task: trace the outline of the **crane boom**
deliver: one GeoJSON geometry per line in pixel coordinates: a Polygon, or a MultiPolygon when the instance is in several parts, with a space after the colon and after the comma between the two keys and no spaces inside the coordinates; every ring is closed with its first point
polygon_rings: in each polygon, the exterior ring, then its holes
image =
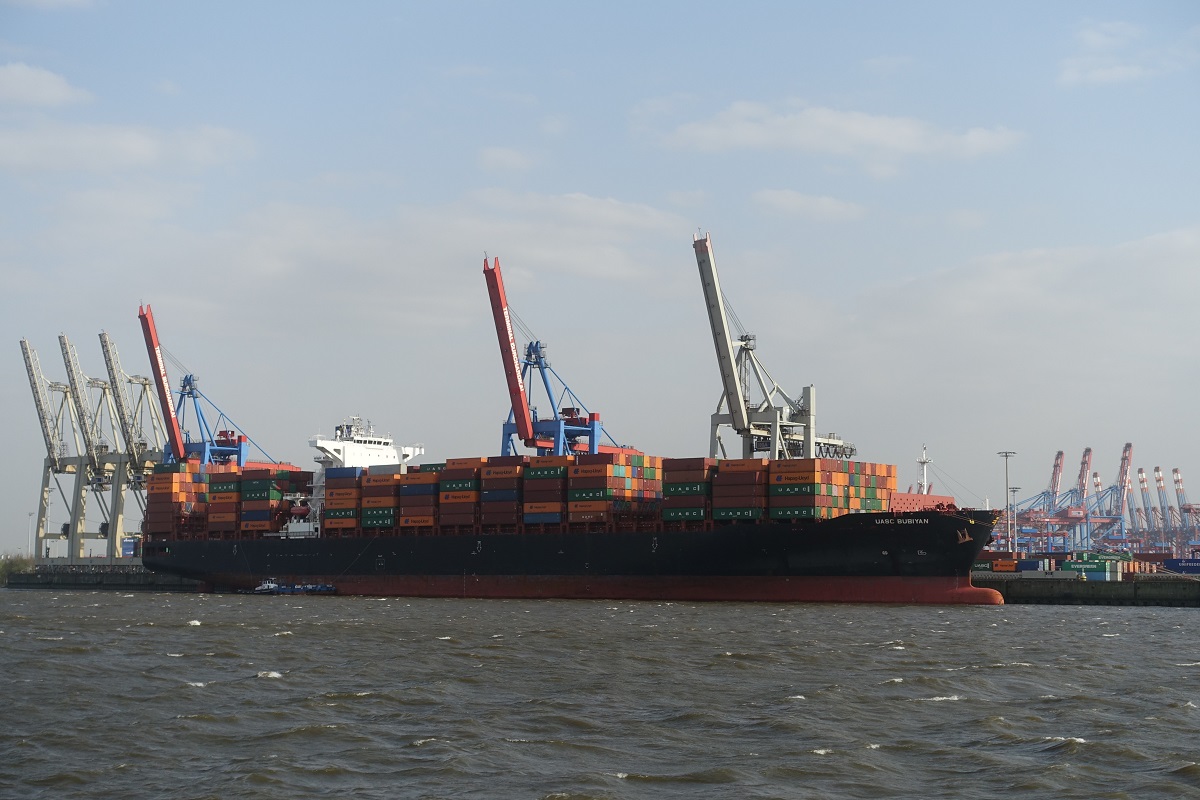
{"type": "Polygon", "coordinates": [[[47,449],[47,455],[52,463],[55,472],[61,471],[60,459],[64,448],[59,432],[51,422],[51,414],[49,398],[46,392],[46,383],[36,353],[26,339],[21,339],[20,344],[24,358],[38,416],[47,449]]]}
{"type": "Polygon", "coordinates": [[[84,391],[85,381],[81,371],[75,349],[65,334],[60,334],[59,339],[71,393],[71,399],[77,413],[86,456],[91,470],[98,472],[100,468],[97,446],[97,437],[84,391]]]}
{"type": "MultiPolygon", "coordinates": [[[[740,435],[751,429],[746,402],[737,369],[734,351],[718,275],[715,264],[710,234],[706,234],[703,239],[694,235],[694,248],[727,406],[731,416],[732,426],[740,435]]],[[[813,433],[809,431],[808,436],[812,437],[813,433]]]]}
{"type": "Polygon", "coordinates": [[[99,337],[109,377],[112,395],[126,451],[132,460],[137,461],[145,447],[145,442],[141,441],[136,433],[128,398],[124,387],[123,374],[115,344],[106,332],[100,332],[99,337]]]}
{"type": "Polygon", "coordinates": [[[1081,501],[1088,496],[1088,475],[1091,469],[1092,455],[1092,448],[1086,447],[1082,456],[1076,487],[1081,501]]]}
{"type": "Polygon", "coordinates": [[[184,459],[184,441],[177,414],[171,399],[171,392],[155,324],[150,306],[139,306],[139,315],[153,372],[159,400],[167,430],[170,447],[174,458],[180,461],[184,459]]]}
{"type": "Polygon", "coordinates": [[[1053,464],[1051,480],[1048,488],[1049,496],[1049,502],[1047,508],[1053,510],[1057,505],[1063,471],[1064,452],[1060,450],[1057,453],[1053,464]]]}
{"type": "Polygon", "coordinates": [[[493,316],[518,437],[528,446],[532,446],[535,438],[532,416],[522,376],[521,359],[513,328],[498,257],[494,260],[494,266],[489,266],[488,258],[484,259],[484,274],[488,289],[493,316]]]}

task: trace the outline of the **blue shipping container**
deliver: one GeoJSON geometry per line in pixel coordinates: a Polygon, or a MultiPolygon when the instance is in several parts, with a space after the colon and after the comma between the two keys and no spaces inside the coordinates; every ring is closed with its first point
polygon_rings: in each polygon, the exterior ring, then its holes
{"type": "Polygon", "coordinates": [[[364,471],[362,467],[330,467],[325,469],[325,479],[336,478],[357,478],[361,477],[364,471]]]}
{"type": "Polygon", "coordinates": [[[1191,574],[1200,574],[1200,560],[1190,559],[1167,559],[1163,562],[1165,568],[1170,571],[1191,574]]]}
{"type": "Polygon", "coordinates": [[[561,523],[563,514],[555,512],[546,512],[544,513],[530,513],[524,514],[524,522],[527,524],[552,524],[561,523]]]}

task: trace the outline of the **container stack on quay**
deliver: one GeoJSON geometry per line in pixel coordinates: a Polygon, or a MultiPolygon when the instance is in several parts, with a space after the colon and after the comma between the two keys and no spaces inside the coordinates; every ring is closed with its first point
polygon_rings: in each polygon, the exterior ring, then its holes
{"type": "Polygon", "coordinates": [[[894,465],[821,458],[780,460],[691,458],[663,460],[663,522],[676,522],[814,518],[827,519],[858,511],[880,511],[888,509],[891,496],[896,487],[896,469],[894,465]]]}
{"type": "MultiPolygon", "coordinates": [[[[1156,574],[1189,573],[1183,560],[1168,558],[1148,560],[1141,554],[1096,552],[1052,553],[1032,554],[984,551],[973,567],[973,573],[1008,574],[1014,577],[1049,577],[1098,581],[1136,580],[1139,576],[1156,574]]],[[[1200,561],[1191,562],[1196,565],[1195,572],[1200,572],[1200,561]]],[[[1156,554],[1144,554],[1152,557],[1156,554]]]]}

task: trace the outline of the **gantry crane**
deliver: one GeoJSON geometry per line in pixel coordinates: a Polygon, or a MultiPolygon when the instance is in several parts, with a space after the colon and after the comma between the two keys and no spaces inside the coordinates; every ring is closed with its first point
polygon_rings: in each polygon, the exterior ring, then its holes
{"type": "Polygon", "coordinates": [[[637,452],[617,443],[604,429],[598,413],[590,412],[549,364],[544,343],[531,335],[522,359],[513,326],[513,316],[508,303],[498,257],[491,262],[485,257],[483,266],[511,407],[507,421],[502,426],[501,455],[507,456],[516,453],[516,440],[543,455],[561,455],[570,453],[637,452]],[[531,404],[527,387],[536,368],[552,411],[550,418],[541,418],[531,404]]]}
{"type": "Polygon", "coordinates": [[[70,397],[70,387],[65,384],[49,381],[45,378],[35,351],[25,338],[20,343],[35,404],[47,451],[43,466],[34,548],[34,556],[40,559],[46,546],[48,516],[51,498],[51,481],[57,486],[60,495],[70,507],[86,496],[88,481],[86,456],[80,455],[81,449],[76,431],[75,406],[70,397]],[[59,480],[60,475],[73,475],[73,485],[69,496],[59,480]],[[51,393],[58,394],[58,404],[50,402],[51,393]],[[70,439],[65,435],[68,425],[71,430],[70,439]],[[76,445],[73,451],[69,445],[76,445]]]}
{"type": "MultiPolygon", "coordinates": [[[[59,531],[51,532],[52,538],[66,538],[66,561],[71,564],[84,557],[85,540],[106,540],[106,557],[119,560],[124,530],[126,492],[131,486],[130,458],[126,447],[115,447],[119,439],[124,441],[126,433],[118,429],[119,405],[128,410],[127,404],[121,402],[123,385],[110,368],[109,381],[88,377],[83,374],[75,348],[66,335],[58,338],[69,383],[61,384],[47,381],[35,352],[27,340],[20,341],[47,451],[42,477],[34,555],[39,560],[50,557],[47,534],[52,482],[71,516],[59,531]],[[89,499],[93,499],[102,521],[88,520],[89,499]],[[50,402],[49,393],[59,392],[62,399],[56,410],[50,402]],[[59,476],[74,475],[69,490],[63,486],[59,476]],[[92,404],[92,390],[99,393],[98,403],[92,404]]],[[[106,361],[116,353],[115,346],[102,335],[102,347],[106,348],[106,361]]],[[[144,503],[139,493],[139,507],[144,511],[144,503]]]]}
{"type": "Polygon", "coordinates": [[[732,428],[742,440],[740,457],[751,458],[760,453],[777,459],[825,457],[850,458],[856,454],[856,447],[832,434],[821,436],[816,433],[815,386],[805,386],[799,399],[792,399],[768,373],[756,355],[756,336],[746,333],[733,340],[713,253],[711,236],[707,234],[702,238],[694,236],[693,245],[720,373],[723,391],[711,420],[710,457],[719,457],[724,449],[720,436],[721,428],[732,428]],[[763,399],[752,407],[750,400],[751,374],[763,399]]]}

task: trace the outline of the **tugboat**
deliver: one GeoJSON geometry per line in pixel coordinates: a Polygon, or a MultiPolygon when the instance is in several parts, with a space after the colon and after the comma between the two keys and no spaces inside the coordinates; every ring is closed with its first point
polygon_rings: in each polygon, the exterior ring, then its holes
{"type": "Polygon", "coordinates": [[[322,583],[314,584],[280,584],[273,578],[267,578],[249,593],[258,594],[336,594],[336,586],[322,583]]]}

